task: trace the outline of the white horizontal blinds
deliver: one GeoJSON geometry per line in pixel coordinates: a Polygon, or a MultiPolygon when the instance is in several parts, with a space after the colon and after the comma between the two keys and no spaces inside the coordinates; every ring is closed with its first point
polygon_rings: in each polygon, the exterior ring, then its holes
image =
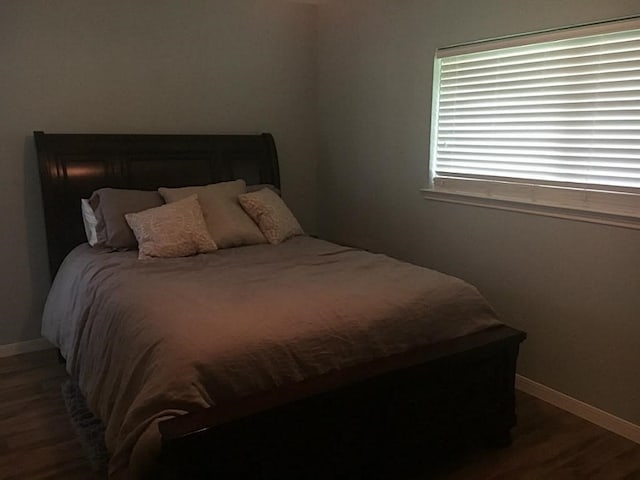
{"type": "Polygon", "coordinates": [[[435,139],[435,184],[441,179],[481,179],[639,193],[640,189],[640,29],[632,29],[517,46],[448,56],[446,50],[440,52],[436,64],[439,75],[435,139]]]}

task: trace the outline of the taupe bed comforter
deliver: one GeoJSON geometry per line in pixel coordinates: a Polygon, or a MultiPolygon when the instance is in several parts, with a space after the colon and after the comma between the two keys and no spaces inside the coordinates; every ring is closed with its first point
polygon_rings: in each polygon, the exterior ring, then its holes
{"type": "Polygon", "coordinates": [[[260,245],[228,249],[188,258],[138,261],[135,252],[106,252],[81,245],[71,252],[59,271],[46,304],[43,321],[43,335],[60,348],[72,377],[77,380],[92,410],[106,423],[106,445],[111,453],[110,478],[120,478],[127,472],[135,476],[143,473],[160,449],[157,421],[204,406],[209,406],[361,362],[474,332],[499,324],[491,308],[474,287],[456,278],[378,255],[306,237],[296,237],[278,246],[260,245]]]}

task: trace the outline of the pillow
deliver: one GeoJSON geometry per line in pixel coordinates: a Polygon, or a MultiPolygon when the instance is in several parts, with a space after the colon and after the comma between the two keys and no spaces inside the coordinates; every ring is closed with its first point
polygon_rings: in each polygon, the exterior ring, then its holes
{"type": "Polygon", "coordinates": [[[175,202],[190,195],[197,194],[201,205],[205,221],[211,237],[220,248],[266,243],[266,239],[258,227],[244,211],[238,202],[237,196],[246,192],[246,185],[243,179],[234,181],[217,183],[204,186],[198,186],[178,188],[162,188],[158,190],[167,203],[175,202]]]}
{"type": "Polygon", "coordinates": [[[258,225],[263,234],[271,244],[278,244],[292,236],[304,234],[300,224],[281,198],[275,192],[265,187],[264,189],[254,192],[243,194],[238,197],[238,201],[244,209],[258,225]]]}
{"type": "Polygon", "coordinates": [[[97,227],[98,222],[94,211],[90,204],[88,199],[81,199],[81,205],[83,221],[87,240],[90,246],[103,246],[105,241],[104,229],[98,232],[97,227]]]}
{"type": "Polygon", "coordinates": [[[135,249],[137,245],[136,239],[125,219],[125,214],[138,212],[163,205],[163,198],[156,191],[131,190],[108,188],[103,188],[94,192],[90,198],[89,203],[95,213],[97,221],[96,228],[98,237],[103,236],[105,246],[118,249],[135,249]]]}
{"type": "Polygon", "coordinates": [[[139,259],[158,257],[166,258],[187,256],[215,251],[217,247],[214,241],[210,237],[205,224],[201,208],[196,195],[192,195],[180,201],[146,210],[138,213],[130,213],[125,215],[125,219],[133,231],[139,247],[139,259]]]}
{"type": "Polygon", "coordinates": [[[253,192],[260,190],[264,188],[268,188],[272,190],[280,196],[281,196],[281,192],[279,188],[274,185],[270,184],[257,184],[253,185],[247,185],[246,188],[246,193],[250,193],[253,192]]]}

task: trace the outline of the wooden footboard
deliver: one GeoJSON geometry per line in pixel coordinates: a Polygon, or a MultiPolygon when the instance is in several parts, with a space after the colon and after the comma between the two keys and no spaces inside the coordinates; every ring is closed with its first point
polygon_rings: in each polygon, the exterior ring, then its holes
{"type": "Polygon", "coordinates": [[[163,442],[163,451],[155,478],[236,478],[240,473],[258,478],[385,478],[384,472],[396,472],[428,457],[427,453],[437,454],[474,440],[486,441],[496,445],[509,444],[510,430],[516,423],[514,387],[515,367],[520,344],[527,335],[508,327],[499,327],[449,341],[334,372],[303,382],[249,397],[234,404],[214,407],[163,422],[160,426],[163,442]]]}

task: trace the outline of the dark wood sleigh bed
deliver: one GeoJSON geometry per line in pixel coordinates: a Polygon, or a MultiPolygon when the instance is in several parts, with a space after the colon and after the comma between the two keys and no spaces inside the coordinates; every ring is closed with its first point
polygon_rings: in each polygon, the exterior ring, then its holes
{"type": "MultiPolygon", "coordinates": [[[[154,478],[226,478],[251,475],[256,478],[390,478],[389,469],[397,473],[398,465],[416,465],[416,461],[474,440],[507,446],[515,419],[514,379],[517,355],[525,334],[505,325],[340,370],[246,398],[233,404],[200,410],[161,423],[162,451],[154,478]]],[[[48,134],[35,131],[47,233],[47,241],[52,279],[68,252],[86,239],[80,211],[80,199],[89,197],[94,190],[103,187],[154,190],[161,186],[170,187],[205,184],[242,178],[249,184],[270,184],[280,187],[277,155],[272,135],[128,135],[48,134]]]]}

